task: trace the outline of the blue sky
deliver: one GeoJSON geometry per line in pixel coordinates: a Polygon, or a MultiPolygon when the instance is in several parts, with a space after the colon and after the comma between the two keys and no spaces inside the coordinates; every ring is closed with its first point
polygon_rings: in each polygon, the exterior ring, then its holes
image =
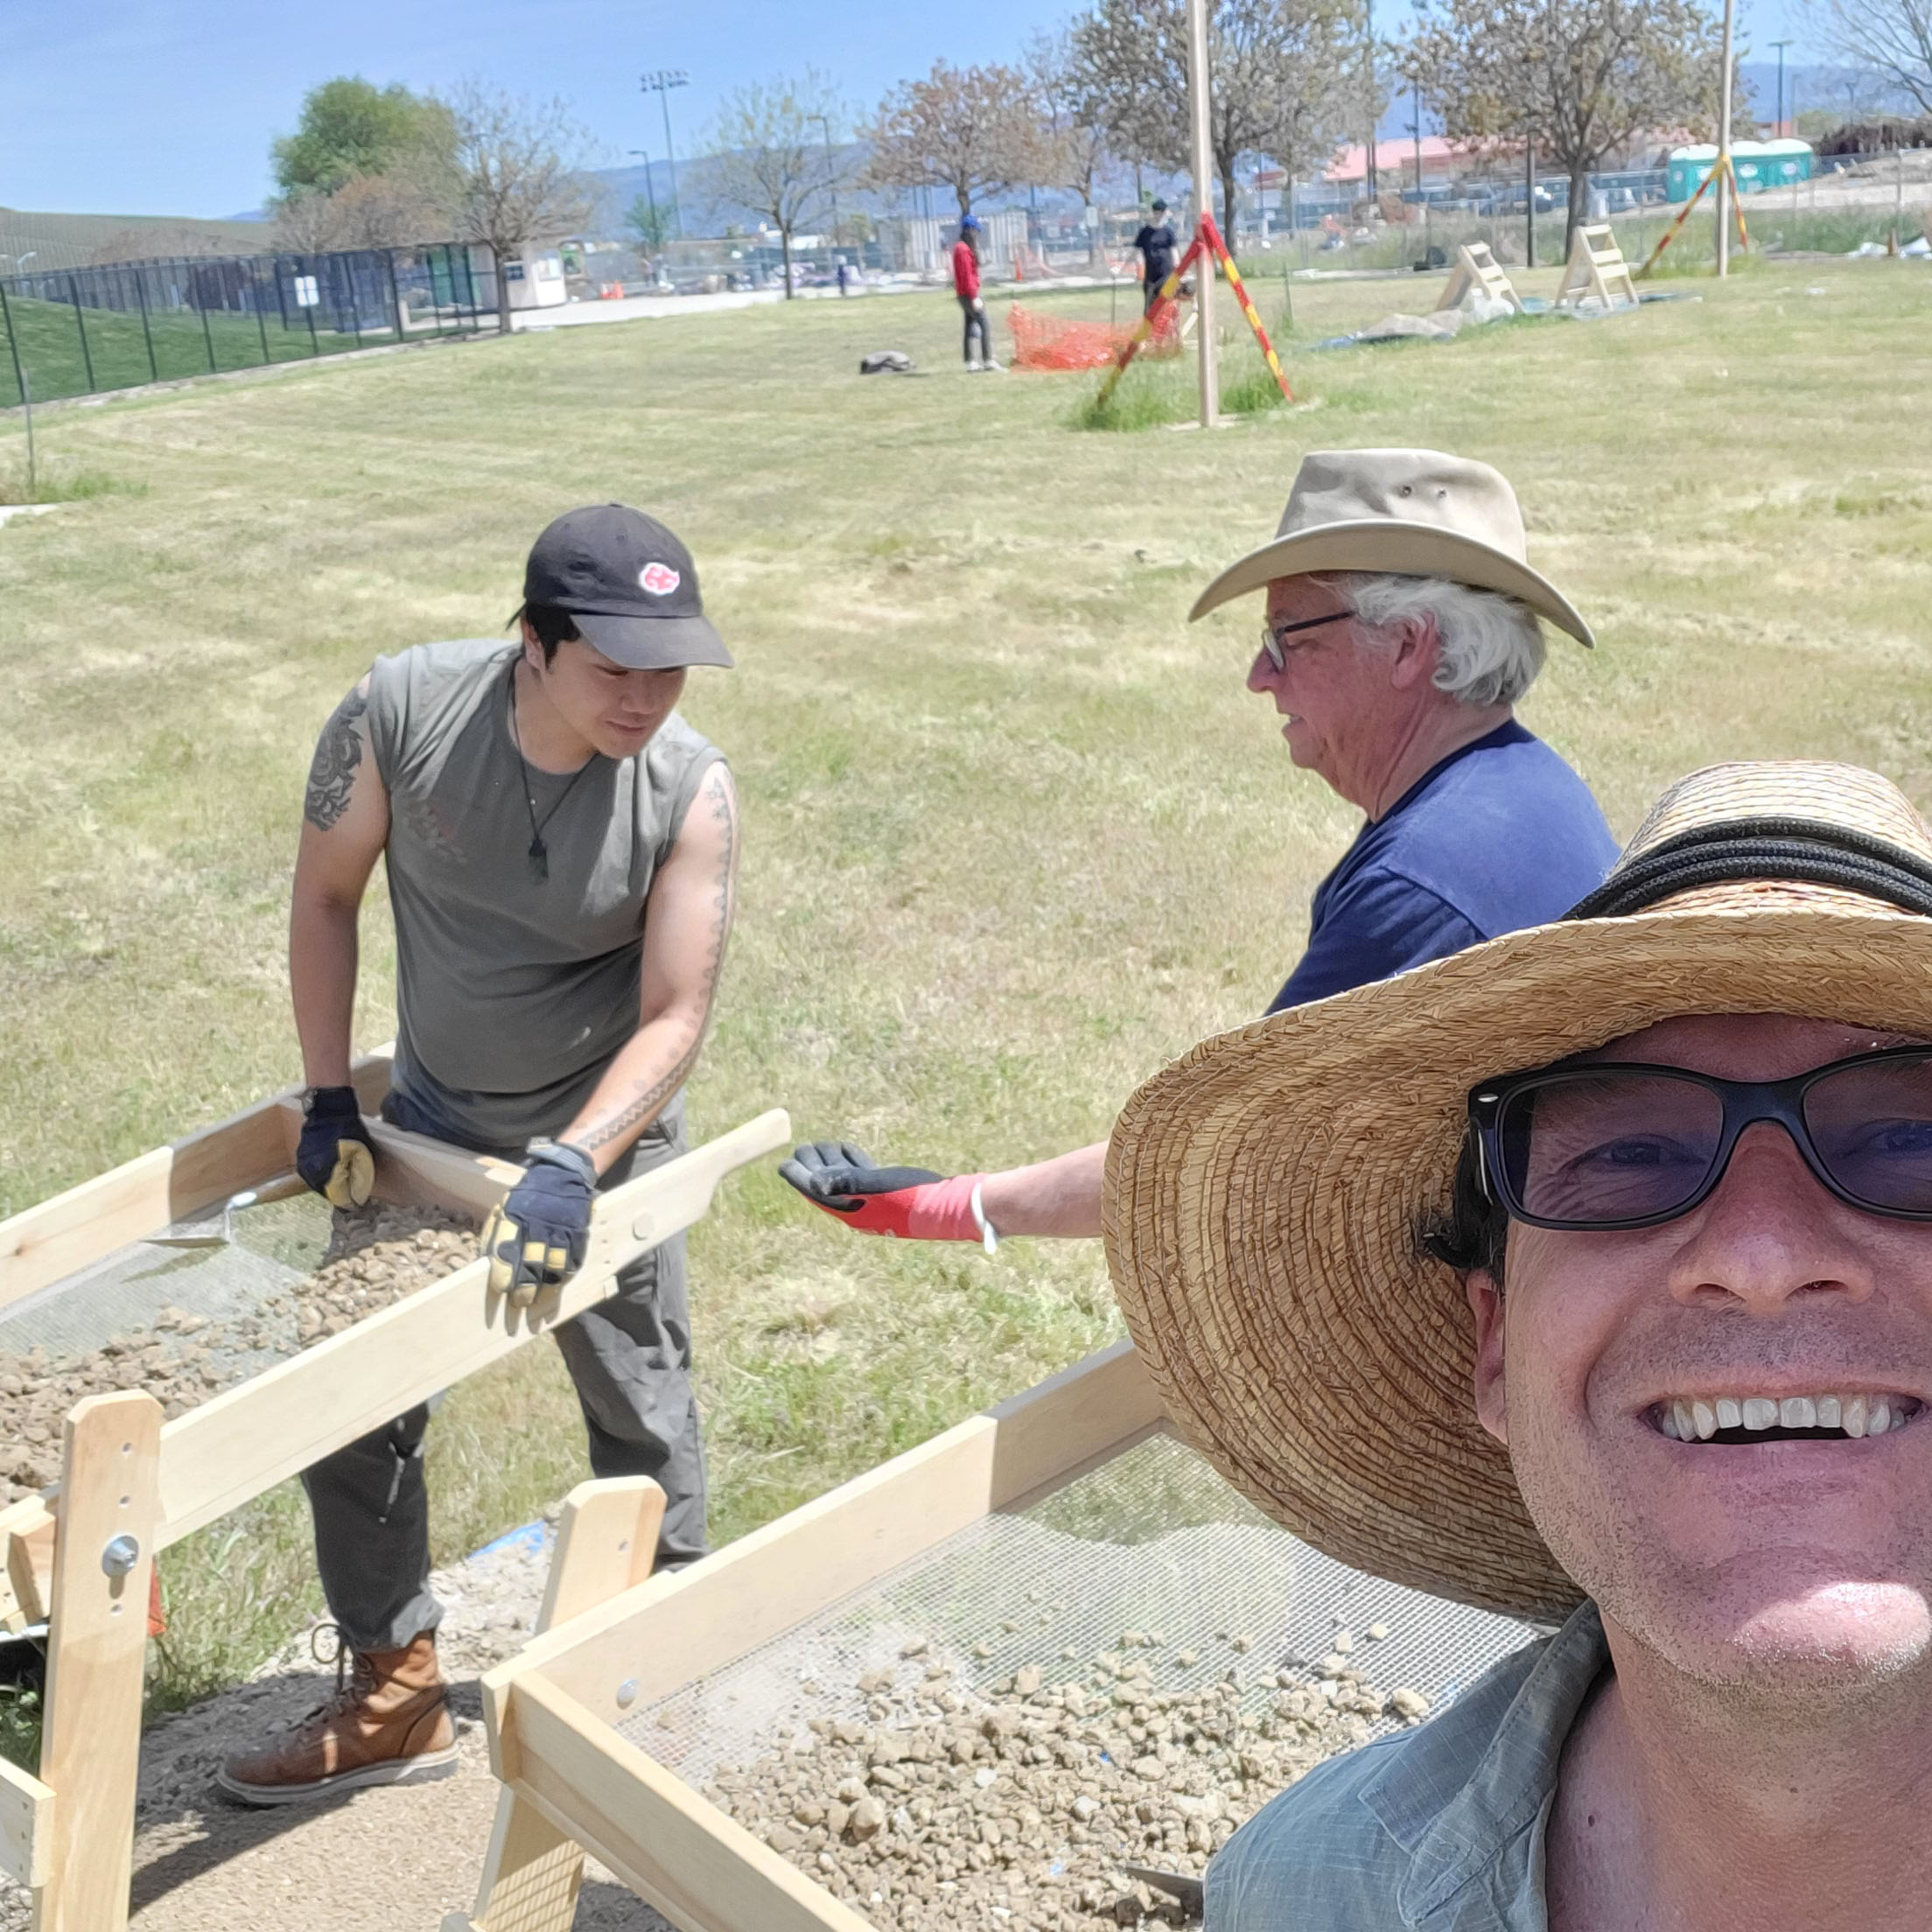
{"type": "MultiPolygon", "coordinates": [[[[332,0],[322,7],[240,0],[93,0],[87,5],[17,0],[5,6],[5,103],[0,113],[0,205],[39,211],[224,216],[256,206],[268,188],[267,149],[272,136],[293,128],[304,92],[322,79],[348,71],[426,88],[472,74],[521,93],[565,97],[616,165],[640,144],[662,161],[663,136],[657,100],[638,91],[644,68],[685,67],[691,84],[671,96],[674,136],[682,153],[726,91],[743,81],[814,65],[832,74],[855,108],[869,108],[891,85],[942,57],[965,62],[1013,59],[1032,31],[1065,19],[1074,0],[972,0],[965,6],[909,6],[897,0],[720,0],[676,6],[615,0],[332,0]]],[[[1793,59],[1805,56],[1801,0],[1740,0],[1744,32],[1760,43],[1783,32],[1800,37],[1793,59]]],[[[1405,0],[1382,0],[1376,26],[1387,32],[1406,10],[1405,0]]]]}

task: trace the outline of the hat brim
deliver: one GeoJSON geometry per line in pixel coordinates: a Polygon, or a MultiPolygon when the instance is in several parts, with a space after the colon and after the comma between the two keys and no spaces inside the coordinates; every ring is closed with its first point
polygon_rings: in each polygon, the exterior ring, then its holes
{"type": "Polygon", "coordinates": [[[1109,1142],[1102,1221],[1112,1282],[1134,1340],[1180,1431],[1228,1479],[1278,1522],[1340,1562],[1445,1597],[1531,1620],[1560,1620],[1584,1594],[1551,1553],[1522,1502],[1507,1452],[1475,1420],[1473,1327],[1458,1275],[1419,1250],[1418,1232],[1446,1212],[1474,1083],[1549,1062],[1684,1013],[1791,1013],[1932,1036],[1932,923],[1819,887],[1760,892],[1751,911],[1670,911],[1536,928],[1208,1040],[1142,1087],[1128,1102],[1109,1142]]]}
{"type": "Polygon", "coordinates": [[[570,613],[581,637],[600,654],[628,669],[664,669],[701,665],[733,668],[734,660],[712,626],[704,616],[653,617],[571,610],[570,613]]]}
{"type": "Polygon", "coordinates": [[[1403,519],[1375,518],[1335,522],[1274,540],[1226,568],[1200,594],[1189,612],[1190,622],[1235,598],[1256,592],[1281,578],[1313,573],[1348,571],[1440,578],[1516,598],[1589,648],[1595,645],[1591,627],[1575,609],[1541,574],[1502,550],[1458,532],[1403,519]]]}

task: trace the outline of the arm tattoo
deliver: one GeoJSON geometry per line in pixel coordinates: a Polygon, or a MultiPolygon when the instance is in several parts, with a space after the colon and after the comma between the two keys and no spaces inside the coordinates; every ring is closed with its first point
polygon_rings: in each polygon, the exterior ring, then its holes
{"type": "Polygon", "coordinates": [[[331,829],[346,812],[364,750],[355,721],[367,710],[367,699],[360,690],[352,690],[337,707],[318,738],[306,785],[304,815],[307,822],[323,832],[331,829]]]}
{"type": "Polygon", "coordinates": [[[736,853],[735,828],[730,795],[724,783],[706,782],[704,792],[718,830],[722,847],[717,877],[714,914],[704,973],[704,1008],[671,1068],[636,1094],[620,1111],[574,1138],[574,1144],[591,1153],[615,1140],[623,1139],[654,1116],[685,1082],[696,1060],[715,992],[731,922],[736,853]]]}

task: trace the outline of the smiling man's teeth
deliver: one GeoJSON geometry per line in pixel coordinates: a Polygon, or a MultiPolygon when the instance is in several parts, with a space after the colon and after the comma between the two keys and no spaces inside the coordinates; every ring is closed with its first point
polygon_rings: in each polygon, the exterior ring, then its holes
{"type": "Polygon", "coordinates": [[[1922,1405],[1912,1398],[1825,1394],[1816,1396],[1673,1398],[1659,1404],[1656,1426],[1667,1438],[1684,1442],[1709,1441],[1721,1432],[1838,1431],[1852,1438],[1882,1435],[1903,1425],[1919,1413],[1922,1405]]]}

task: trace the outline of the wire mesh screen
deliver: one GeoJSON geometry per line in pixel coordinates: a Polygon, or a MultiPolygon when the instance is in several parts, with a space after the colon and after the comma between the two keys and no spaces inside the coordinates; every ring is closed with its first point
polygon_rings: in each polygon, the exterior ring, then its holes
{"type": "Polygon", "coordinates": [[[1383,1690],[1413,1689],[1438,1709],[1498,1659],[1536,1634],[1527,1625],[1396,1586],[1336,1564],[1270,1522],[1164,1428],[1047,1494],[984,1518],[733,1663],[646,1707],[620,1728],[629,1741],[700,1787],[719,1768],[746,1765],[813,1718],[863,1718],[869,1700],[858,1680],[878,1670],[904,1670],[906,1656],[951,1667],[952,1688],[988,1693],[1031,1665],[1045,1687],[1090,1679],[1096,1658],[1126,1650],[1152,1665],[1158,1687],[1182,1692],[1236,1677],[1245,1703],[1258,1710],[1284,1682],[1320,1682],[1340,1641],[1351,1664],[1383,1690]]]}
{"type": "MultiPolygon", "coordinates": [[[[265,1346],[252,1351],[262,1364],[296,1350],[296,1312],[290,1303],[261,1321],[262,1303],[310,1275],[326,1256],[332,1234],[331,1209],[312,1194],[241,1210],[231,1218],[229,1241],[209,1238],[203,1246],[173,1246],[151,1239],[132,1242],[0,1311],[0,1353],[25,1354],[38,1347],[55,1359],[87,1354],[118,1340],[150,1332],[164,1310],[176,1309],[214,1324],[228,1324],[242,1316],[257,1317],[265,1346]],[[285,1348],[272,1347],[278,1327],[286,1327],[285,1348]]],[[[164,1232],[206,1231],[220,1224],[218,1205],[164,1232]]]]}

